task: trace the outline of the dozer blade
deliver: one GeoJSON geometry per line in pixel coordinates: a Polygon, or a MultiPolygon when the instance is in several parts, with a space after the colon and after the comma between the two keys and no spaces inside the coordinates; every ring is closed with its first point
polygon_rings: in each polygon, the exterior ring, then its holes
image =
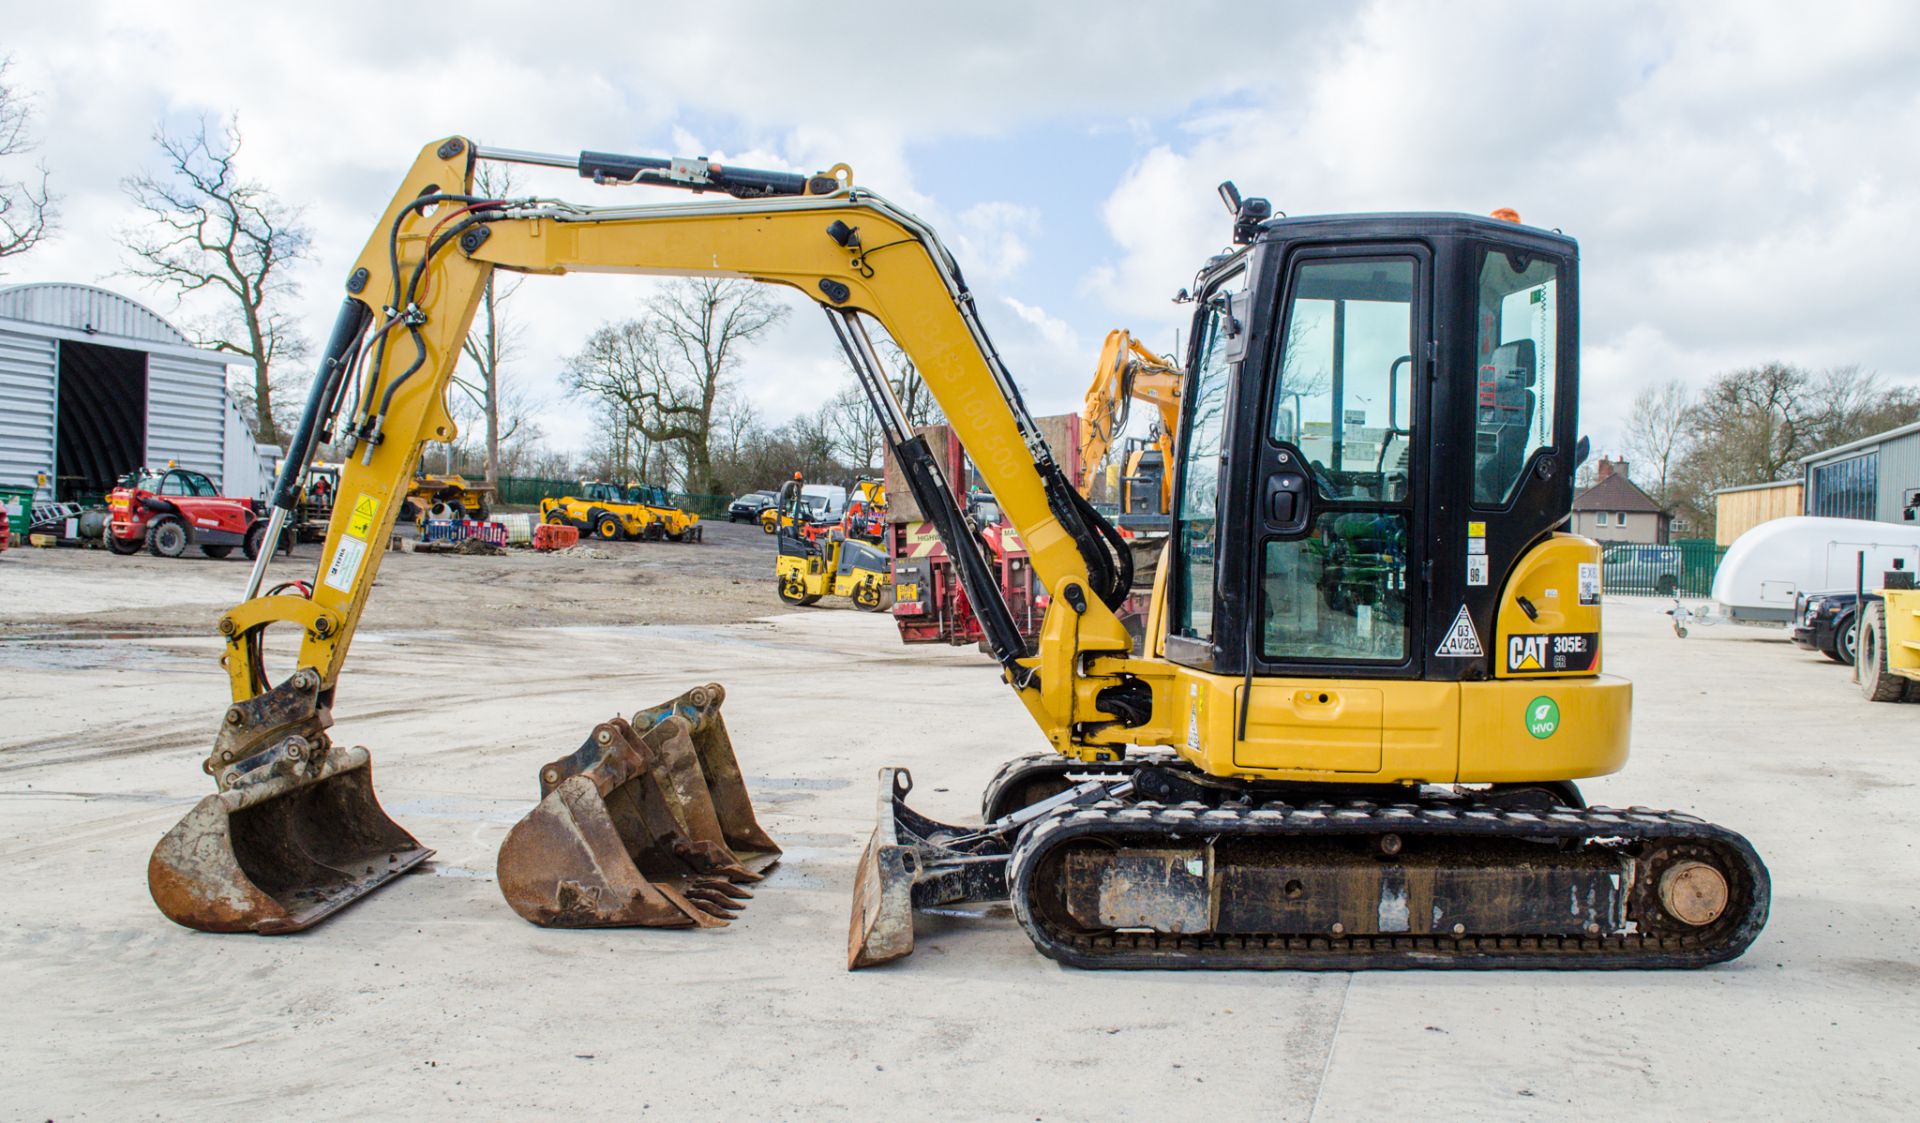
{"type": "Polygon", "coordinates": [[[149,861],[149,887],[156,904],[174,922],[203,931],[277,934],[304,930],[413,868],[433,855],[385,814],[374,795],[367,750],[333,745],[324,732],[332,717],[319,702],[320,675],[302,668],[276,687],[230,707],[204,767],[221,789],[203,800],[159,841],[149,861]]]}
{"type": "Polygon", "coordinates": [[[369,753],[362,747],[317,746],[293,735],[262,755],[273,757],[225,790],[206,797],[157,844],[149,862],[149,885],[154,900],[170,920],[203,931],[279,934],[304,930],[432,856],[382,811],[371,786],[369,753]]]}
{"type": "Polygon", "coordinates": [[[1012,820],[979,828],[944,824],[915,812],[904,802],[913,785],[906,768],[880,769],[877,825],[863,852],[856,873],[848,942],[848,970],[884,964],[910,955],[914,947],[914,909],[959,903],[1003,900],[1006,896],[1007,829],[1018,829],[1012,820]]]}
{"type": "Polygon", "coordinates": [[[741,886],[759,881],[780,856],[780,849],[758,824],[719,710],[725,692],[716,684],[693,690],[668,704],[598,725],[578,750],[540,770],[541,802],[511,830],[498,855],[498,881],[508,903],[526,920],[549,927],[716,927],[726,925],[752,894],[741,886]]]}

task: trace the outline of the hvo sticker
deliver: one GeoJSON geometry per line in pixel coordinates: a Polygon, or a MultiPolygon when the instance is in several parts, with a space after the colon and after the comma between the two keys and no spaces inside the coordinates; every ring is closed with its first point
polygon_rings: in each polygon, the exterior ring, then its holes
{"type": "Polygon", "coordinates": [[[1525,718],[1526,729],[1535,739],[1545,739],[1554,735],[1560,723],[1560,713],[1556,702],[1549,696],[1538,696],[1528,703],[1525,718]]]}

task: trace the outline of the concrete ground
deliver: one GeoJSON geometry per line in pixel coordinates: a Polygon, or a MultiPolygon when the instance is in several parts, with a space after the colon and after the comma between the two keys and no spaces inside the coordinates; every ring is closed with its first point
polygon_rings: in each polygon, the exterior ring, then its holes
{"type": "MultiPolygon", "coordinates": [[[[885,619],[842,610],[786,614],[729,626],[527,627],[490,632],[369,628],[341,681],[336,736],[371,747],[384,806],[438,854],[434,862],[306,934],[277,938],[205,935],[174,927],[151,906],[143,873],[151,844],[211,786],[198,767],[227,698],[212,639],[28,628],[21,621],[48,569],[0,554],[0,598],[12,613],[0,660],[0,1117],[27,1119],[453,1118],[1608,1119],[1908,1118],[1920,1083],[1920,885],[1913,775],[1920,707],[1869,706],[1846,684],[1847,671],[1795,650],[1772,631],[1703,627],[1681,642],[1652,602],[1609,603],[1607,668],[1636,679],[1636,756],[1628,772],[1586,785],[1594,801],[1682,807],[1747,832],[1774,873],[1773,920],[1741,960],[1702,972],[1262,974],[1070,972],[1037,955],[1004,909],[976,918],[921,918],[917,954],[883,970],[844,972],[848,895],[882,763],[912,767],[921,808],[949,818],[976,814],[978,791],[1001,761],[1038,743],[1027,719],[976,652],[902,648],[885,619]],[[712,679],[728,685],[727,717],[763,821],[788,854],[735,925],[719,931],[548,931],[518,920],[493,885],[494,854],[508,827],[533,804],[537,765],[575,746],[590,724],[712,679]]],[[[184,562],[146,582],[161,601],[184,562]]]]}

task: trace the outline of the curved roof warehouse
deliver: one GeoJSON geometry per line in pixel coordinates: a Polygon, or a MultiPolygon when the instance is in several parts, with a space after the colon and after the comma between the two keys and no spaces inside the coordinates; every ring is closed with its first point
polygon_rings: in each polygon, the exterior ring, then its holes
{"type": "Polygon", "coordinates": [[[206,473],[228,494],[255,495],[264,490],[277,449],[254,443],[249,427],[227,392],[228,355],[197,347],[163,317],[130,298],[95,286],[54,282],[0,287],[0,486],[38,488],[42,497],[73,501],[109,490],[118,476],[136,468],[174,463],[206,473]]]}

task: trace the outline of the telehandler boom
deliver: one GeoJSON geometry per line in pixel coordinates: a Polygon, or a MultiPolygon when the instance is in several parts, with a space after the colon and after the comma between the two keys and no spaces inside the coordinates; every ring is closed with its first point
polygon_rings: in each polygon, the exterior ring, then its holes
{"type": "MultiPolygon", "coordinates": [[[[1739,955],[1766,920],[1768,873],[1744,838],[1681,813],[1586,808],[1571,781],[1617,770],[1627,757],[1630,686],[1601,672],[1598,546],[1564,532],[1576,462],[1577,253],[1571,238],[1463,214],[1270,219],[1265,201],[1228,196],[1237,246],[1198,275],[1173,490],[1174,529],[1140,656],[1114,611],[1131,583],[1128,551],[1055,460],[986,332],[957,264],[925,224],[855,184],[844,165],[810,176],[590,152],[576,158],[481,148],[455,136],[422,151],[358,261],[273,502],[277,530],[317,438],[338,434],[351,446],[312,595],[263,595],[264,554],[242,603],[221,619],[234,700],[207,767],[221,787],[157,848],[149,877],[163,910],[193,927],[274,931],[303,926],[375,888],[427,854],[374,803],[364,754],[329,739],[337,678],[422,442],[453,437],[445,388],[489,273],[632,272],[737,277],[796,288],[822,307],[874,405],[916,500],[940,530],[1008,684],[1053,750],[1009,764],[987,791],[982,826],[941,825],[910,810],[905,770],[882,770],[881,820],[861,862],[848,943],[850,967],[910,952],[914,908],[1006,897],[1039,950],[1070,965],[1123,967],[1658,967],[1703,965],[1739,955]],[[937,464],[906,424],[865,324],[870,317],[911,357],[1026,547],[1052,599],[1030,655],[937,464]],[[695,202],[602,205],[471,195],[475,158],[569,167],[600,184],[688,188],[695,202]],[[275,683],[261,660],[260,631],[278,622],[302,629],[298,666],[275,683]]],[[[779,850],[754,821],[712,689],[595,728],[582,749],[542,770],[542,803],[502,849],[518,911],[541,924],[705,923],[726,917],[779,850]]]]}

